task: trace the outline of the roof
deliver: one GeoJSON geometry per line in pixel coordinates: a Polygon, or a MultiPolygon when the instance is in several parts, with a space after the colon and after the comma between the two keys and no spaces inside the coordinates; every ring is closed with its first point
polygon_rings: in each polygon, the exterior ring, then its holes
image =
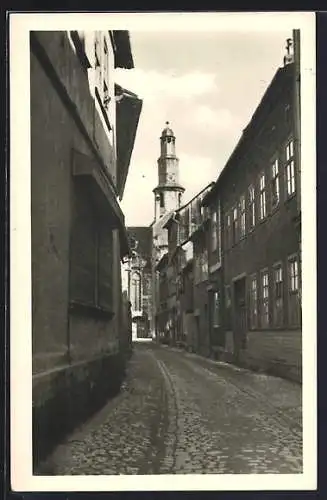
{"type": "Polygon", "coordinates": [[[133,227],[127,227],[127,232],[130,243],[130,247],[132,251],[134,250],[143,257],[147,261],[147,265],[150,265],[151,258],[152,242],[152,231],[151,227],[141,226],[137,226],[133,227]]]}
{"type": "Polygon", "coordinates": [[[293,73],[294,63],[291,63],[279,68],[276,72],[271,82],[265,92],[260,102],[252,116],[248,124],[243,131],[241,136],[233,151],[223,169],[220,173],[212,189],[205,196],[203,200],[203,205],[210,203],[211,198],[217,191],[218,187],[233,163],[254,136],[258,130],[262,129],[262,123],[266,118],[270,112],[275,101],[279,91],[290,81],[293,73]]]}
{"type": "Polygon", "coordinates": [[[215,186],[215,182],[212,181],[207,185],[200,191],[195,195],[186,203],[177,209],[176,208],[176,213],[180,212],[193,202],[197,198],[204,192],[210,188],[212,188],[215,186]]]}
{"type": "Polygon", "coordinates": [[[162,132],[161,137],[175,137],[174,134],[173,130],[169,127],[169,123],[167,120],[166,125],[166,127],[164,128],[162,132]]]}
{"type": "Polygon", "coordinates": [[[118,96],[116,103],[117,155],[117,188],[120,200],[122,199],[128,172],[136,135],[143,102],[139,99],[137,95],[115,83],[115,95],[118,96]]]}
{"type": "Polygon", "coordinates": [[[134,63],[131,48],[130,40],[129,31],[125,30],[113,30],[112,33],[114,45],[114,53],[115,67],[130,69],[134,68],[134,63]]]}

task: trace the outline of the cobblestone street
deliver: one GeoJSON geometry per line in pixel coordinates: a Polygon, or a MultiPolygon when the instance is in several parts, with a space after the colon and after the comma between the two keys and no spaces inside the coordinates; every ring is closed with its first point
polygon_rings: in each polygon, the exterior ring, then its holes
{"type": "Polygon", "coordinates": [[[148,344],[136,345],[128,369],[127,377],[121,393],[58,447],[42,468],[44,474],[94,474],[108,475],[115,474],[260,473],[302,473],[301,387],[295,383],[212,361],[174,349],[148,344]]]}

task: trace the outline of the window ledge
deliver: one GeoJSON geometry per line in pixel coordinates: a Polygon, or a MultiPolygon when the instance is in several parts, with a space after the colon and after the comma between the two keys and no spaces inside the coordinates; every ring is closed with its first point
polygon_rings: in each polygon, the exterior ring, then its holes
{"type": "Polygon", "coordinates": [[[81,302],[75,301],[71,301],[69,305],[69,312],[73,314],[86,316],[90,317],[108,319],[112,319],[115,313],[110,309],[99,306],[88,304],[81,302]]]}

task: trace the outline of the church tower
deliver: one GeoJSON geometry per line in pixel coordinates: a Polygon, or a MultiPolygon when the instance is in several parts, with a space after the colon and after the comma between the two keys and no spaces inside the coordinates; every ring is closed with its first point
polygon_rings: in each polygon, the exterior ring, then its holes
{"type": "Polygon", "coordinates": [[[155,197],[155,209],[154,220],[157,221],[166,213],[179,208],[182,204],[182,195],[185,190],[179,183],[179,159],[176,157],[175,144],[176,139],[172,130],[169,126],[169,122],[166,122],[166,127],[162,132],[160,139],[160,156],[158,159],[158,186],[153,190],[155,197]]]}

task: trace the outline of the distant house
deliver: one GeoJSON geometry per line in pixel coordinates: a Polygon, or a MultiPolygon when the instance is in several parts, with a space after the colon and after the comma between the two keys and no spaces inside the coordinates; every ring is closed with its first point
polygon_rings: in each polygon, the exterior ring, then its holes
{"type": "MultiPolygon", "coordinates": [[[[160,319],[158,333],[159,338],[169,336],[169,343],[176,344],[186,347],[190,350],[206,354],[209,347],[208,324],[207,282],[208,278],[208,261],[205,228],[208,222],[207,209],[202,208],[202,201],[213,186],[212,182],[187,203],[173,212],[163,227],[168,231],[168,250],[164,266],[163,265],[163,258],[156,267],[159,272],[159,283],[163,279],[167,280],[167,289],[166,311],[161,307],[158,312],[160,319]],[[163,332],[169,333],[163,336],[163,332]]],[[[158,304],[165,303],[159,295],[158,304]]]]}
{"type": "Polygon", "coordinates": [[[122,296],[120,265],[121,259],[130,252],[124,217],[118,200],[122,199],[142,103],[135,95],[114,84],[114,67],[134,68],[128,31],[100,31],[94,32],[72,31],[42,31],[30,33],[31,143],[33,352],[33,431],[35,464],[61,436],[118,388],[123,374],[126,350],[129,344],[127,328],[122,328],[122,314],[124,309],[128,312],[122,296]]]}
{"type": "Polygon", "coordinates": [[[150,337],[151,303],[151,262],[152,232],[151,227],[137,226],[139,227],[127,227],[130,249],[130,254],[125,260],[122,268],[123,278],[123,286],[127,293],[131,305],[132,321],[132,332],[133,340],[150,337]]]}

